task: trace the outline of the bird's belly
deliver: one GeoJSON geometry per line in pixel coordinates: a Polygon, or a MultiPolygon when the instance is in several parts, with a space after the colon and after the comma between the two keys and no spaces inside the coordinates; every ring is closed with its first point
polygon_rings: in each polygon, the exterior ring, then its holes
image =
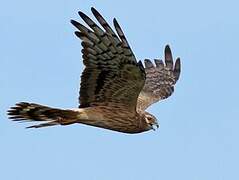
{"type": "Polygon", "coordinates": [[[122,111],[122,110],[105,107],[91,107],[87,108],[77,109],[79,113],[78,118],[78,123],[80,123],[93,126],[111,130],[126,133],[139,133],[145,131],[140,127],[140,123],[138,119],[136,119],[136,116],[128,111],[122,111]]]}

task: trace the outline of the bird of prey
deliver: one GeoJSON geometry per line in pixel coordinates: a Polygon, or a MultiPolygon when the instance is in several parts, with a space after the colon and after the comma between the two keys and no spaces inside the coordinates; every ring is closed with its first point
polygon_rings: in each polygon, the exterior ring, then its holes
{"type": "Polygon", "coordinates": [[[91,10],[101,27],[98,25],[84,13],[80,11],[79,14],[88,27],[72,19],[71,22],[77,29],[75,33],[77,37],[81,39],[82,51],[82,57],[85,68],[81,76],[81,83],[79,101],[79,107],[70,109],[59,109],[33,103],[23,102],[18,103],[13,107],[8,110],[9,118],[15,121],[30,121],[38,123],[27,128],[38,128],[59,125],[67,125],[77,123],[98,127],[125,133],[139,133],[154,129],[159,126],[156,117],[145,111],[150,105],[164,99],[169,97],[174,91],[174,86],[179,78],[181,67],[179,57],[174,64],[170,46],[166,44],[164,61],[160,59],[155,59],[154,63],[148,59],[144,60],[145,67],[141,61],[137,61],[121,28],[116,19],[113,19],[114,31],[98,11],[92,7],[91,10]]]}

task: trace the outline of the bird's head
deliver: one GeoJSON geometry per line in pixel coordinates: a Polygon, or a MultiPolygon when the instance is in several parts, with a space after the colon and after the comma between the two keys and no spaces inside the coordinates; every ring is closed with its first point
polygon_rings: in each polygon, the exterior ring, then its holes
{"type": "Polygon", "coordinates": [[[151,114],[147,112],[145,112],[144,117],[144,119],[147,125],[147,130],[156,130],[157,127],[158,129],[160,125],[159,124],[156,118],[156,117],[151,114]]]}

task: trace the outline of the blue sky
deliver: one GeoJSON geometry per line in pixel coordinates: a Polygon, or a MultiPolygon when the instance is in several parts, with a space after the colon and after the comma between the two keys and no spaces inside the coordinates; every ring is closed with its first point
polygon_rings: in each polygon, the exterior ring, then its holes
{"type": "Polygon", "coordinates": [[[238,71],[239,63],[238,56],[239,48],[238,44],[239,40],[238,2],[233,0],[221,1],[191,1],[187,0],[175,1],[90,1],[43,0],[39,1],[22,0],[18,1],[9,0],[1,3],[0,10],[0,19],[1,25],[0,32],[0,79],[1,85],[0,118],[0,179],[16,180],[69,179],[111,180],[134,179],[141,180],[145,179],[152,180],[160,179],[169,180],[175,179],[184,180],[211,180],[238,179],[239,146],[238,142],[239,134],[239,114],[239,90],[238,71]],[[66,127],[56,127],[33,130],[25,129],[26,124],[14,123],[7,119],[6,110],[17,102],[22,101],[35,102],[61,108],[77,107],[78,92],[81,73],[83,69],[80,42],[72,33],[76,30],[70,23],[70,19],[80,20],[77,13],[80,10],[91,16],[90,9],[92,5],[111,23],[114,16],[119,21],[133,50],[138,59],[163,57],[164,45],[170,44],[175,57],[180,55],[182,62],[182,73],[172,97],[160,103],[154,105],[149,111],[156,115],[161,125],[160,130],[134,135],[128,135],[82,125],[74,125],[66,127]]]}

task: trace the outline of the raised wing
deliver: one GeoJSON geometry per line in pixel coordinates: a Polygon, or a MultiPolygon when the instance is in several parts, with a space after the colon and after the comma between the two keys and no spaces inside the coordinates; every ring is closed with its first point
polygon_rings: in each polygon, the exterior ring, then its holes
{"type": "Polygon", "coordinates": [[[146,79],[145,84],[139,96],[138,100],[137,109],[142,110],[144,110],[152,104],[157,102],[163,99],[165,99],[172,95],[174,91],[174,86],[179,78],[181,70],[180,59],[181,58],[177,58],[175,63],[174,65],[172,54],[169,46],[167,45],[165,48],[165,64],[162,60],[156,59],[155,60],[155,66],[150,60],[146,59],[145,62],[146,79]]]}
{"type": "Polygon", "coordinates": [[[78,12],[81,17],[90,28],[88,28],[76,21],[72,20],[71,23],[78,29],[75,33],[83,42],[81,43],[83,47],[82,51],[83,55],[83,62],[86,67],[83,72],[81,78],[81,84],[79,101],[80,105],[79,107],[86,107],[113,104],[121,106],[122,105],[130,110],[136,110],[137,100],[139,94],[143,87],[145,80],[145,72],[142,63],[137,61],[119,25],[115,18],[113,21],[117,34],[117,36],[115,33],[98,11],[93,8],[91,10],[95,17],[104,29],[102,29],[84,13],[78,12]]]}

